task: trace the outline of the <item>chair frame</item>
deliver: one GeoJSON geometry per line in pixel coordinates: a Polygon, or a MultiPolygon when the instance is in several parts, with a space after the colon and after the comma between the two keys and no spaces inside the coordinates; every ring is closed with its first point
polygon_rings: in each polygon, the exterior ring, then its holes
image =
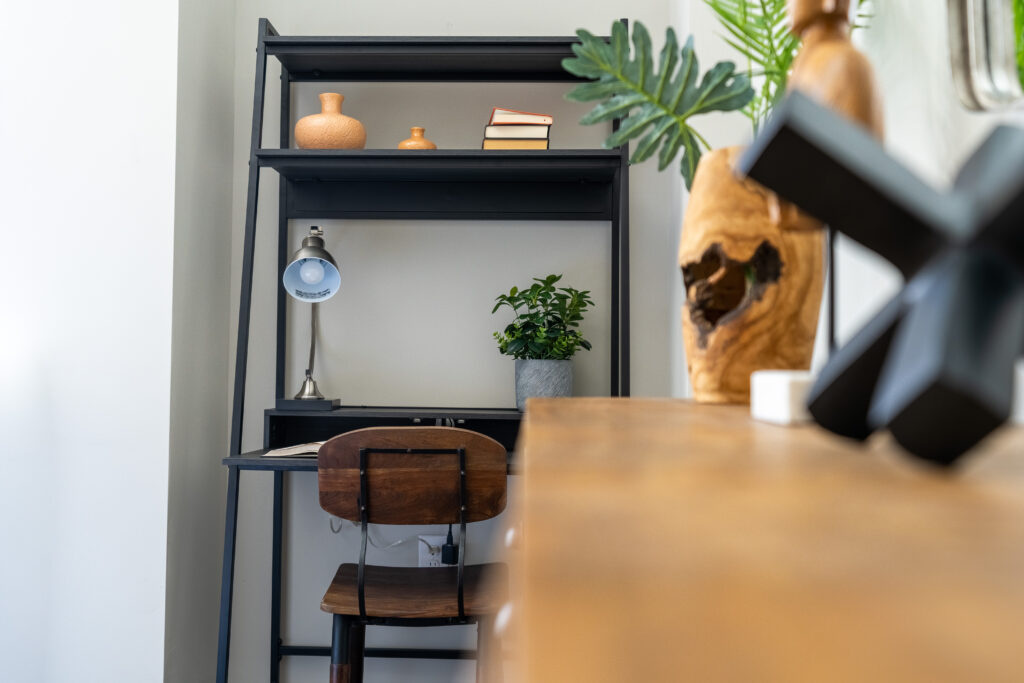
{"type": "Polygon", "coordinates": [[[357,577],[358,588],[359,618],[364,624],[377,625],[412,625],[404,622],[440,621],[436,625],[459,624],[467,623],[464,607],[464,567],[465,559],[467,494],[466,481],[466,462],[465,449],[461,447],[454,449],[378,448],[359,448],[360,504],[361,546],[357,577]],[[370,453],[380,454],[397,453],[432,455],[450,454],[458,456],[459,468],[459,540],[457,581],[458,585],[458,617],[435,619],[372,618],[365,613],[365,570],[369,520],[369,485],[367,473],[370,453]],[[395,621],[404,623],[398,624],[390,624],[395,621]]]}
{"type": "MultiPolygon", "coordinates": [[[[484,622],[493,622],[493,615],[465,615],[464,581],[467,534],[467,507],[468,501],[466,448],[388,448],[360,447],[358,451],[359,461],[359,495],[358,506],[361,531],[360,555],[357,571],[358,615],[333,614],[331,652],[331,682],[343,681],[343,670],[348,672],[346,683],[361,683],[365,645],[365,626],[370,625],[416,627],[479,624],[477,629],[485,628],[484,622]],[[458,490],[458,559],[457,563],[458,617],[376,617],[366,614],[365,593],[365,575],[371,500],[369,479],[370,455],[405,454],[431,456],[454,455],[458,460],[459,483],[458,490]]],[[[476,659],[480,658],[480,635],[478,631],[478,645],[476,659]]]]}

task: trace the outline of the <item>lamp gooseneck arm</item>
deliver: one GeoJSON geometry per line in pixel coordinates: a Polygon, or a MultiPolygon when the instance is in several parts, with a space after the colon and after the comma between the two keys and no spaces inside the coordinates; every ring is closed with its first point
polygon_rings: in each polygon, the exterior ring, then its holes
{"type": "Polygon", "coordinates": [[[308,366],[306,372],[306,378],[311,377],[314,369],[315,351],[315,343],[317,334],[318,318],[318,303],[315,302],[311,304],[311,339],[308,366]]]}

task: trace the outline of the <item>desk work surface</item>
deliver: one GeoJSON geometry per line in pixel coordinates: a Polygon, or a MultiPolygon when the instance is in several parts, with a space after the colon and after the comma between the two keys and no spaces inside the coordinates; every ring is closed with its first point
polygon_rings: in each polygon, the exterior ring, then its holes
{"type": "Polygon", "coordinates": [[[1005,428],[988,439],[956,469],[946,472],[911,460],[885,436],[875,436],[864,448],[812,426],[782,427],[751,421],[747,407],[698,405],[678,399],[532,399],[527,408],[520,444],[524,479],[522,545],[518,557],[519,591],[515,613],[523,644],[522,674],[529,683],[589,681],[788,683],[1023,681],[1024,674],[1024,428],[1005,428]]]}

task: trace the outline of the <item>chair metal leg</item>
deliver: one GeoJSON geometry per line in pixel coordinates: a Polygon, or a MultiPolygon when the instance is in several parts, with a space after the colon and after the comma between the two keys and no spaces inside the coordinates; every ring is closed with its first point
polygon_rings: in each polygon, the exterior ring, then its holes
{"type": "Polygon", "coordinates": [[[499,639],[495,632],[495,620],[493,616],[479,618],[477,625],[477,640],[476,679],[477,683],[503,683],[503,660],[501,644],[499,639]]]}
{"type": "Polygon", "coordinates": [[[349,674],[349,683],[362,683],[363,677],[365,642],[365,624],[359,623],[353,623],[350,629],[348,654],[350,676],[349,674]]]}
{"type": "Polygon", "coordinates": [[[330,683],[350,683],[349,675],[350,671],[349,662],[349,648],[352,626],[352,618],[347,616],[335,614],[333,618],[330,672],[330,683]]]}

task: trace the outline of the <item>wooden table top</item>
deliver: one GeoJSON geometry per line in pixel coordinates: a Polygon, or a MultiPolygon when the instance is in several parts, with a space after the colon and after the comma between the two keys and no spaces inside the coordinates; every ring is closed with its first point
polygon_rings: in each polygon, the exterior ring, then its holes
{"type": "Polygon", "coordinates": [[[521,675],[529,683],[570,682],[907,683],[1024,681],[1024,428],[1006,428],[986,441],[950,473],[913,461],[883,435],[860,447],[811,426],[782,427],[751,421],[746,407],[703,406],[671,399],[534,399],[528,406],[520,441],[523,469],[523,535],[516,562],[521,583],[515,616],[522,648],[521,675]]]}

